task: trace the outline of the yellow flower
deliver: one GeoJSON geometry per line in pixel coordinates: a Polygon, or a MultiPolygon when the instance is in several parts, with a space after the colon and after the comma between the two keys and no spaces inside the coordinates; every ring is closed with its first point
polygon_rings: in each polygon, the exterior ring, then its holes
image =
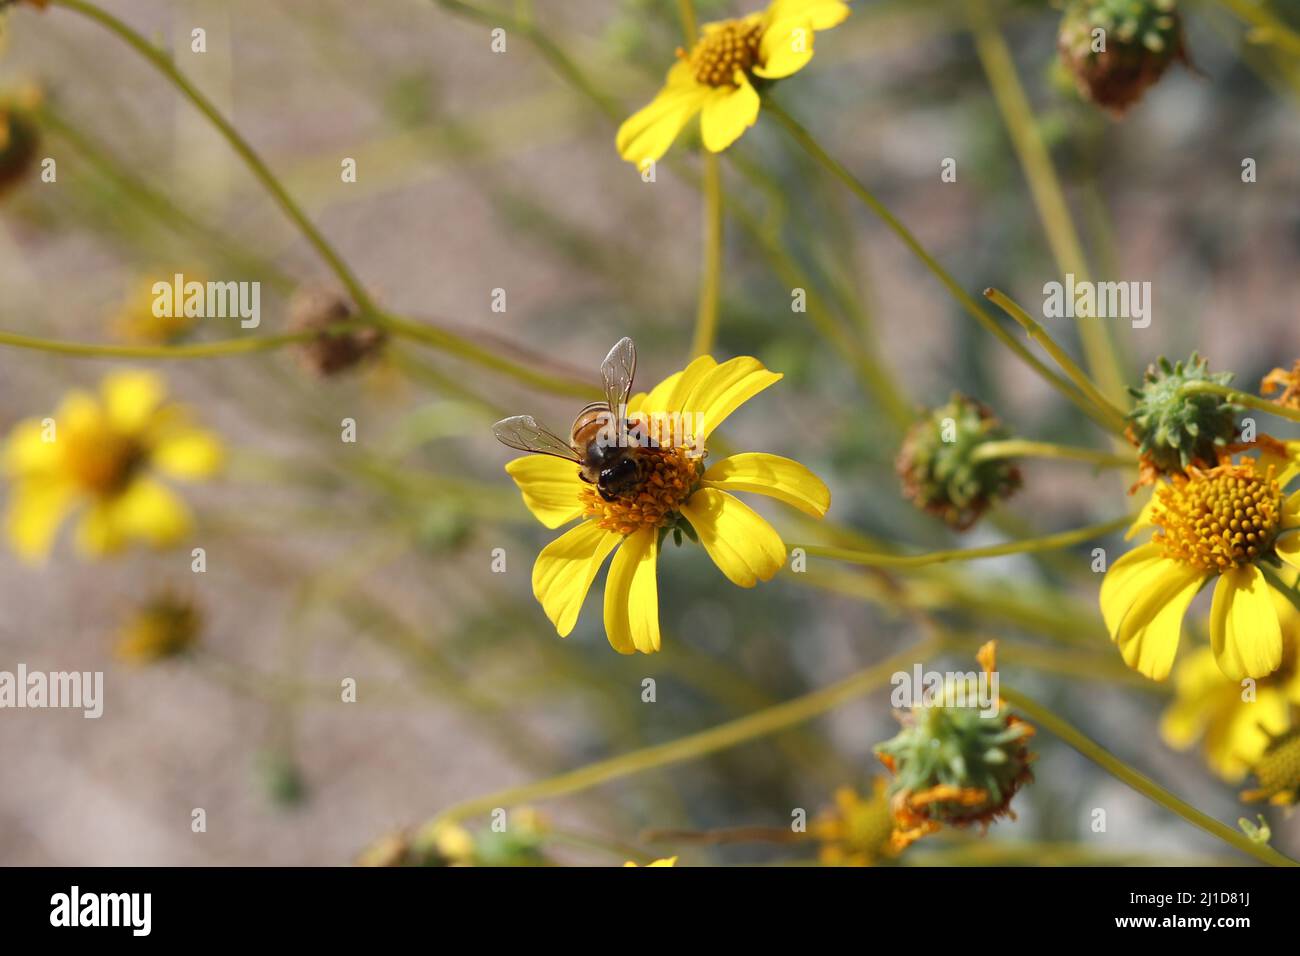
{"type": "Polygon", "coordinates": [[[0,453],[0,466],[12,483],[6,515],[6,533],[15,552],[25,560],[36,561],[48,555],[60,526],[73,509],[83,509],[75,537],[79,550],[92,556],[110,553],[135,540],[161,547],[174,543],[188,532],[191,522],[189,511],[167,486],[158,481],[154,472],[184,480],[208,476],[219,467],[224,450],[216,438],[190,424],[186,408],[166,401],[162,379],[148,372],[122,371],[105,376],[98,396],[78,389],[70,392],[52,418],[23,420],[15,426],[0,453]]]}
{"type": "Polygon", "coordinates": [[[764,453],[738,454],[703,469],[703,459],[692,454],[737,407],[782,378],[751,357],[739,357],[720,364],[704,355],[648,392],[630,397],[627,414],[656,422],[698,423],[669,446],[635,450],[643,465],[641,486],[608,502],[580,478],[574,463],[552,456],[532,455],[511,461],[505,468],[521,490],[525,505],[546,527],[555,529],[583,516],[587,519],[546,546],[536,560],[532,577],[534,594],[561,637],[572,632],[588,591],[605,559],[615,553],[605,585],[604,622],[609,643],[620,653],[652,653],[660,649],[656,563],[662,539],[670,529],[697,539],[726,578],[746,589],[771,578],[785,562],[786,546],[772,526],[730,491],[766,494],[819,519],[829,507],[830,492],[819,478],[798,462],[764,453]]]}
{"type": "MultiPolygon", "coordinates": [[[[677,855],[669,858],[663,858],[655,860],[645,865],[648,867],[674,867],[678,859],[677,855]]],[[[628,861],[624,863],[624,868],[629,867],[638,867],[637,863],[633,861],[628,861]]]]}
{"type": "Polygon", "coordinates": [[[148,664],[184,653],[196,644],[201,627],[201,613],[191,601],[169,592],[163,592],[134,611],[121,629],[115,649],[116,656],[125,662],[139,665],[148,664]]]}
{"type": "Polygon", "coordinates": [[[822,865],[862,867],[874,865],[897,854],[897,849],[892,845],[896,824],[887,793],[888,783],[884,778],[876,777],[870,798],[861,798],[851,786],[840,787],[834,794],[835,807],[818,816],[810,828],[810,835],[820,842],[819,859],[822,865]]]}
{"type": "Polygon", "coordinates": [[[1193,467],[1157,488],[1128,535],[1154,527],[1154,537],[1117,560],[1107,572],[1099,593],[1105,625],[1129,666],[1158,681],[1167,678],[1173,665],[1185,611],[1203,585],[1216,578],[1209,624],[1212,652],[1220,670],[1231,679],[1260,678],[1277,671],[1283,660],[1283,639],[1271,589],[1259,564],[1274,557],[1300,568],[1300,535],[1291,532],[1300,527],[1300,491],[1284,498],[1283,489],[1300,471],[1293,442],[1284,456],[1268,445],[1257,460],[1245,458],[1204,470],[1193,467]]]}
{"type": "Polygon", "coordinates": [[[639,166],[658,159],[666,152],[680,131],[698,113],[704,147],[714,153],[723,151],[757,121],[761,100],[753,82],[781,79],[800,71],[813,57],[813,33],[834,27],[849,15],[849,6],[841,0],[774,0],[764,12],[702,26],[700,38],[689,53],[678,49],[678,62],[668,71],[666,84],[653,101],[624,122],[617,133],[616,146],[622,158],[639,166]]]}
{"type": "Polygon", "coordinates": [[[178,340],[194,329],[196,317],[186,315],[183,307],[179,304],[171,309],[159,309],[155,308],[158,297],[154,292],[155,280],[151,278],[141,278],[134,283],[130,292],[124,299],[109,320],[110,331],[117,337],[125,341],[149,344],[168,344],[178,340]]]}

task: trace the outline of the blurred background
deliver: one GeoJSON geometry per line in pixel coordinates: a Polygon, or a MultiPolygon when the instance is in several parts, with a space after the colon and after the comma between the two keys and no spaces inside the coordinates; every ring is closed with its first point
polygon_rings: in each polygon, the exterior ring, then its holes
{"type": "MultiPolygon", "coordinates": [[[[1003,679],[1044,701],[1131,764],[1220,820],[1255,815],[1197,754],[1170,751],[1157,730],[1171,691],[1127,672],[1100,624],[1088,549],[895,574],[818,561],[748,592],[731,587],[698,548],[669,549],[660,565],[662,653],[622,658],[606,644],[595,589],[574,634],[559,640],[530,592],[535,553],[552,537],[523,508],[488,426],[504,414],[532,413],[562,432],[584,399],[552,394],[424,343],[394,338],[379,358],[344,376],[315,376],[291,350],[200,360],[121,361],[0,348],[0,430],[53,411],[69,388],[92,388],[114,367],[150,367],[230,449],[221,479],[179,487],[198,524],[180,547],[87,560],[64,537],[40,567],[0,550],[0,669],[105,671],[105,715],[23,710],[0,714],[0,862],[8,864],[336,864],[458,802],[706,728],[828,684],[916,642],[921,611],[970,636],[970,649],[925,664],[969,670],[979,638],[1005,641],[1003,679]],[[113,652],[124,621],[165,588],[194,602],[202,629],[191,652],[141,667],[113,652]],[[1073,665],[1027,666],[1065,634],[1073,665]],[[358,442],[340,442],[341,419],[357,421],[358,442]],[[191,573],[191,548],[206,549],[207,572],[191,573]],[[357,680],[357,703],[340,702],[345,677],[357,680]],[[197,807],[207,811],[207,833],[190,831],[197,807]],[[657,681],[656,703],[641,702],[646,677],[657,681]],[[505,549],[506,573],[491,571],[494,548],[505,549]]],[[[701,208],[697,144],[684,137],[648,184],[613,149],[616,124],[656,93],[682,34],[671,0],[263,3],[252,0],[104,0],[103,6],[158,44],[249,140],[383,306],[547,374],[596,386],[600,359],[623,334],[637,340],[643,388],[683,366],[689,352],[700,272],[701,208]],[[506,52],[491,51],[492,26],[506,29],[506,52]],[[206,53],[191,52],[192,29],[206,30],[206,53]],[[343,159],[356,159],[357,182],[341,182],[343,159]]],[[[939,405],[956,389],[984,400],[1018,436],[1103,447],[1106,436],[971,321],[906,249],[764,116],[723,161],[728,212],[717,357],[752,353],[786,378],[727,422],[727,445],[797,457],[832,486],[831,528],[812,528],[792,512],[755,502],[789,541],[851,543],[851,532],[904,548],[966,547],[1082,526],[1124,514],[1131,476],[1058,462],[1027,462],[1021,494],[960,538],[901,498],[894,471],[901,421],[854,371],[862,354],[877,356],[899,383],[903,410],[939,405]],[[792,286],[807,286],[818,315],[791,313],[792,286]]],[[[1200,351],[1244,389],[1299,355],[1296,266],[1300,245],[1300,59],[1276,45],[1250,42],[1230,4],[1182,3],[1193,70],[1177,64],[1122,121],[1080,100],[1057,63],[1058,10],[1043,2],[992,3],[1098,277],[1153,283],[1151,327],[1110,323],[1132,383],[1155,357],[1200,351]],[[1244,157],[1257,161],[1258,182],[1242,183],[1244,157]]],[[[172,339],[188,344],[288,331],[293,293],[332,278],[224,141],[163,77],[117,38],[69,10],[17,8],[6,16],[0,95],[40,87],[38,156],[57,160],[57,183],[31,172],[0,195],[0,330],[76,342],[132,342],[131,316],[148,315],[151,283],[175,274],[262,283],[262,327],[205,319],[172,339]]],[[[997,285],[1037,314],[1044,284],[1060,276],[973,42],[965,2],[858,0],[844,25],[818,36],[814,63],[778,88],[779,101],[883,200],[970,292],[997,285]],[[957,159],[956,183],[939,181],[944,158],[957,159]]],[[[897,731],[887,685],[806,725],[717,754],[540,805],[557,837],[548,859],[618,864],[622,845],[691,862],[812,862],[815,845],[639,843],[643,830],[789,825],[793,807],[815,814],[842,783],[866,793],[881,770],[870,748],[897,731]]],[[[1238,857],[1040,732],[1035,780],[986,839],[951,833],[915,846],[902,862],[1174,862],[1238,857]],[[1093,809],[1106,808],[1106,833],[1091,830],[1093,809]]],[[[701,21],[748,12],[757,4],[696,0],[701,21]]],[[[1274,846],[1295,855],[1300,827],[1274,815],[1274,846]]],[[[1050,328],[1078,356],[1072,322],[1050,328]]]]}

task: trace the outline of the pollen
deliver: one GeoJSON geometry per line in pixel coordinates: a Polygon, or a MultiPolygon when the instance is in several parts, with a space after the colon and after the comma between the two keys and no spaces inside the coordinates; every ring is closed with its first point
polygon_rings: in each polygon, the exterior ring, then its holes
{"type": "Polygon", "coordinates": [[[710,28],[688,54],[678,50],[678,56],[687,59],[698,83],[713,87],[728,87],[736,85],[734,78],[737,70],[748,73],[757,64],[763,25],[755,19],[725,21],[710,28]]]}
{"type": "Polygon", "coordinates": [[[604,500],[595,488],[585,487],[580,492],[585,516],[596,519],[603,529],[626,535],[645,528],[659,528],[670,524],[683,503],[688,499],[696,487],[701,459],[689,457],[684,448],[642,448],[635,451],[641,470],[640,481],[636,487],[610,501],[604,500]]]}
{"type": "Polygon", "coordinates": [[[1151,519],[1160,530],[1152,539],[1162,547],[1166,557],[1208,572],[1222,572],[1253,563],[1271,550],[1282,516],[1282,495],[1271,466],[1263,477],[1256,473],[1253,461],[1247,460],[1238,465],[1226,464],[1207,470],[1189,468],[1185,476],[1175,476],[1173,483],[1157,490],[1158,501],[1151,519]]]}

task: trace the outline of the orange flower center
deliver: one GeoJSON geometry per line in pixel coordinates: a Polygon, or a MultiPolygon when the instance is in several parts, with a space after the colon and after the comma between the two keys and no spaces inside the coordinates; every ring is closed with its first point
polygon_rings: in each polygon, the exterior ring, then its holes
{"type": "Polygon", "coordinates": [[[698,83],[713,87],[735,86],[735,71],[749,72],[758,61],[759,47],[763,31],[761,23],[753,20],[730,20],[716,25],[702,36],[690,52],[688,59],[698,83]]]}
{"type": "Polygon", "coordinates": [[[1238,465],[1225,464],[1206,471],[1194,468],[1157,491],[1158,500],[1151,519],[1159,529],[1152,541],[1161,544],[1166,557],[1205,571],[1221,572],[1253,563],[1271,548],[1282,518],[1282,496],[1271,466],[1265,476],[1256,475],[1253,462],[1248,460],[1238,465]]]}
{"type": "Polygon", "coordinates": [[[594,488],[584,487],[580,493],[585,516],[596,519],[603,529],[626,535],[645,528],[658,528],[667,525],[694,489],[698,478],[700,459],[688,457],[684,448],[642,448],[635,451],[640,468],[640,479],[635,488],[615,497],[613,501],[606,501],[594,488]]]}
{"type": "Polygon", "coordinates": [[[147,457],[145,449],[136,440],[117,434],[97,432],[93,434],[70,434],[67,439],[66,461],[68,469],[77,482],[90,493],[101,496],[110,496],[124,489],[147,457]]]}

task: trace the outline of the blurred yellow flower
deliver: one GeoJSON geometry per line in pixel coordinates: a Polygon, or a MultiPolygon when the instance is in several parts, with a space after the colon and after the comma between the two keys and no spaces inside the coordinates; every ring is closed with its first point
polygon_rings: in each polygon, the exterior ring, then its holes
{"type": "MultiPolygon", "coordinates": [[[[674,867],[678,859],[677,855],[672,857],[657,859],[647,864],[646,867],[674,867]]],[[[624,863],[624,868],[631,867],[637,867],[640,865],[633,861],[628,861],[624,863]]]]}
{"type": "Polygon", "coordinates": [[[142,278],[133,283],[131,290],[109,320],[110,330],[117,337],[126,341],[148,344],[166,344],[176,341],[193,329],[197,321],[196,317],[186,315],[184,308],[173,308],[165,309],[158,307],[158,298],[154,290],[156,283],[153,278],[142,278]]]}
{"type": "Polygon", "coordinates": [[[115,648],[115,655],[125,662],[139,665],[148,664],[184,653],[196,644],[201,626],[201,614],[193,602],[165,591],[135,610],[121,628],[115,648]]]}
{"type": "MultiPolygon", "coordinates": [[[[1225,781],[1238,783],[1262,755],[1270,739],[1290,727],[1290,705],[1300,705],[1300,614],[1287,598],[1275,591],[1271,592],[1282,631],[1284,646],[1282,666],[1271,675],[1245,687],[1239,682],[1227,680],[1219,670],[1210,647],[1199,648],[1179,663],[1174,671],[1175,699],[1162,715],[1161,732],[1166,744],[1184,751],[1203,738],[1202,749],[1209,767],[1225,781]]],[[[1279,575],[1292,588],[1300,581],[1300,572],[1287,567],[1279,575]]]]}
{"type": "Polygon", "coordinates": [[[892,844],[896,823],[887,793],[888,783],[884,778],[876,777],[873,782],[872,793],[868,798],[861,797],[851,786],[840,787],[834,794],[835,807],[817,816],[810,828],[810,835],[820,843],[819,860],[824,866],[872,866],[897,854],[897,848],[892,844]]]}
{"type": "Polygon", "coordinates": [[[11,484],[5,520],[7,538],[15,552],[27,562],[46,558],[62,523],[76,508],[82,511],[76,530],[76,545],[81,552],[94,557],[111,553],[136,540],[158,547],[174,544],[190,530],[191,518],[186,505],[155,474],[193,480],[213,474],[221,464],[224,449],[216,437],[190,424],[187,408],[165,401],[165,385],[159,377],[149,372],[121,371],[105,376],[98,396],[82,390],[69,392],[52,418],[19,421],[0,452],[0,465],[11,484]]]}
{"type": "Polygon", "coordinates": [[[831,503],[829,490],[817,476],[796,461],[764,453],[737,454],[703,470],[703,457],[692,456],[717,426],[746,401],[782,378],[753,357],[739,357],[720,364],[704,355],[648,392],[629,398],[627,416],[698,423],[698,430],[669,447],[636,449],[646,476],[633,494],[605,501],[591,485],[583,482],[574,463],[553,456],[531,455],[508,462],[506,469],[521,490],[525,505],[547,528],[558,528],[582,516],[587,519],[546,546],[536,559],[532,579],[535,596],[562,638],[572,631],[591,584],[607,557],[615,552],[605,586],[604,623],[609,642],[619,653],[652,653],[660,649],[656,563],[661,543],[669,531],[696,539],[727,578],[745,589],[772,578],[786,560],[786,546],[771,525],[729,491],[768,495],[820,519],[831,503]]]}
{"type": "Polygon", "coordinates": [[[723,151],[757,121],[761,100],[753,82],[781,79],[800,71],[813,57],[813,33],[837,26],[851,13],[843,0],[774,0],[764,12],[702,26],[700,37],[689,53],[678,49],[678,62],[668,71],[666,84],[654,100],[623,123],[616,136],[616,146],[622,158],[639,166],[659,159],[666,152],[680,131],[697,113],[701,115],[701,133],[705,148],[714,153],[723,151]]]}
{"type": "Polygon", "coordinates": [[[1193,598],[1207,581],[1217,577],[1210,617],[1211,647],[1220,670],[1231,679],[1264,677],[1281,666],[1283,642],[1272,590],[1259,564],[1273,555],[1297,568],[1300,564],[1300,490],[1284,498],[1283,489],[1300,471],[1294,448],[1288,446],[1284,455],[1269,447],[1256,460],[1245,458],[1204,470],[1193,467],[1157,488],[1129,535],[1150,528],[1157,529],[1150,542],[1131,550],[1110,567],[1100,588],[1100,604],[1106,626],[1128,665],[1154,680],[1165,680],[1172,667],[1180,638],[1182,618],[1193,598]]]}

